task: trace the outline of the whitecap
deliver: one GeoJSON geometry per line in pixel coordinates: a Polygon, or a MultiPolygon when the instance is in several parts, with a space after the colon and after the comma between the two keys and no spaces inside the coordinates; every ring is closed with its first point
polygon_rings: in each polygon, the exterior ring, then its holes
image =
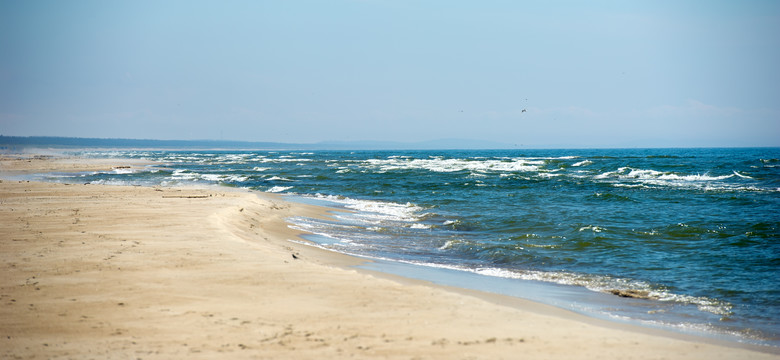
{"type": "Polygon", "coordinates": [[[246,176],[234,175],[228,175],[230,176],[226,176],[223,180],[225,181],[236,182],[244,182],[248,180],[250,178],[246,176]]]}
{"type": "Polygon", "coordinates": [[[592,177],[597,180],[619,181],[612,186],[621,187],[637,187],[666,186],[697,189],[701,189],[707,191],[733,191],[746,190],[750,191],[752,187],[743,187],[721,182],[731,178],[738,177],[748,179],[752,179],[751,177],[740,174],[734,170],[732,174],[725,175],[693,174],[682,174],[645,169],[636,169],[628,167],[622,167],[615,171],[605,172],[592,177]]]}
{"type": "Polygon", "coordinates": [[[114,168],[113,171],[114,174],[123,175],[127,174],[131,174],[137,172],[137,170],[130,168],[114,168]]]}
{"type": "Polygon", "coordinates": [[[339,196],[316,194],[314,197],[323,199],[340,204],[349,209],[357,210],[361,212],[355,215],[366,220],[373,221],[380,221],[384,220],[397,221],[418,221],[420,217],[424,215],[419,213],[424,209],[411,203],[402,204],[398,203],[355,199],[339,196]]]}
{"type": "Polygon", "coordinates": [[[752,177],[738,173],[737,171],[733,171],[734,175],[735,175],[741,178],[749,179],[753,179],[752,177]]]}
{"type": "Polygon", "coordinates": [[[658,175],[658,179],[665,180],[685,181],[689,182],[693,182],[714,181],[727,179],[732,177],[735,175],[714,176],[710,176],[705,174],[687,175],[667,174],[663,174],[659,176],[658,175]]]}
{"type": "Polygon", "coordinates": [[[292,188],[294,188],[291,186],[275,186],[271,188],[265,191],[271,193],[276,193],[283,192],[292,188]]]}
{"type": "Polygon", "coordinates": [[[446,250],[451,248],[454,243],[454,241],[453,240],[449,240],[445,242],[446,243],[437,249],[441,250],[446,250]]]}
{"type": "Polygon", "coordinates": [[[286,181],[291,182],[296,180],[294,180],[282,177],[277,176],[273,176],[266,179],[264,180],[271,181],[286,181]]]}
{"type": "Polygon", "coordinates": [[[596,233],[602,232],[606,230],[606,229],[601,227],[590,225],[582,227],[577,230],[580,232],[588,230],[590,230],[596,233]]]}
{"type": "Polygon", "coordinates": [[[192,172],[190,172],[187,170],[181,169],[176,169],[178,170],[174,170],[170,177],[175,180],[190,180],[194,181],[198,179],[200,176],[200,174],[192,172]]]}
{"type": "Polygon", "coordinates": [[[260,159],[257,159],[258,162],[265,163],[280,163],[295,162],[300,163],[305,162],[309,162],[313,161],[312,159],[298,158],[264,158],[260,159]]]}
{"type": "Polygon", "coordinates": [[[90,181],[89,184],[103,185],[122,186],[134,185],[134,183],[133,182],[118,180],[114,180],[100,179],[98,180],[90,181]]]}
{"type": "Polygon", "coordinates": [[[218,181],[224,178],[224,175],[212,174],[202,174],[200,177],[201,179],[209,181],[218,181]]]}
{"type": "Polygon", "coordinates": [[[463,159],[447,159],[438,156],[425,159],[403,159],[399,158],[387,159],[368,159],[363,164],[364,167],[374,168],[380,171],[411,170],[426,170],[434,172],[448,172],[471,171],[472,173],[493,172],[512,172],[537,171],[544,161],[536,160],[517,159],[509,160],[485,160],[463,159]]]}
{"type": "Polygon", "coordinates": [[[577,167],[590,165],[594,163],[593,162],[589,160],[585,160],[583,161],[582,161],[572,164],[573,167],[577,167]]]}

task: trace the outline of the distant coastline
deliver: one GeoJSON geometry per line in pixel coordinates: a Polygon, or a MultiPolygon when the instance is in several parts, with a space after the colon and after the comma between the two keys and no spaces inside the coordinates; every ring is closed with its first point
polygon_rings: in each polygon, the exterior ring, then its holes
{"type": "MultiPolygon", "coordinates": [[[[571,145],[532,146],[471,139],[441,139],[426,141],[411,142],[389,141],[325,141],[314,143],[259,142],[226,140],[174,140],[111,138],[92,138],[45,136],[0,136],[0,151],[17,151],[29,148],[74,149],[87,148],[114,149],[123,149],[198,150],[307,150],[311,151],[318,150],[328,151],[349,150],[357,151],[370,150],[505,150],[522,149],[526,150],[539,149],[609,149],[632,148],[753,148],[755,147],[725,146],[692,146],[688,147],[672,146],[616,146],[595,147],[571,145]]],[[[774,148],[774,146],[756,146],[755,148],[774,148]]]]}
{"type": "Polygon", "coordinates": [[[13,150],[27,148],[45,147],[58,148],[113,148],[130,149],[134,148],[153,149],[214,149],[237,150],[243,149],[252,150],[415,150],[458,149],[511,149],[517,147],[512,145],[503,143],[468,139],[445,139],[417,142],[367,141],[329,141],[313,143],[252,142],[248,141],[214,140],[168,140],[146,139],[100,138],[59,137],[47,136],[0,136],[0,150],[13,150]]]}

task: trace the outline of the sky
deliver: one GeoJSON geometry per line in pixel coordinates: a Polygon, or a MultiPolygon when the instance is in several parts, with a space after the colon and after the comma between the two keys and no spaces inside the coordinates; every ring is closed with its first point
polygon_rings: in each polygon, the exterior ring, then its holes
{"type": "Polygon", "coordinates": [[[664,0],[642,1],[455,1],[367,0],[293,1],[83,1],[0,1],[0,135],[198,140],[202,139],[304,143],[370,140],[412,142],[454,138],[493,141],[522,147],[682,147],[780,146],[780,1],[664,0]]]}

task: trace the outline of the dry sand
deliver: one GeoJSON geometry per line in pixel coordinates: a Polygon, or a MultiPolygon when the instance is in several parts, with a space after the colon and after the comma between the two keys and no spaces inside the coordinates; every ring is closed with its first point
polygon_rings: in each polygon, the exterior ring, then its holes
{"type": "Polygon", "coordinates": [[[360,260],[289,241],[297,237],[283,220],[291,215],[322,216],[322,208],[286,202],[272,195],[219,188],[164,188],[43,183],[8,180],[8,175],[46,170],[104,170],[127,165],[119,160],[114,162],[6,156],[0,163],[5,180],[0,183],[0,235],[2,278],[0,289],[0,358],[130,358],[134,359],[209,358],[304,359],[353,358],[440,359],[780,359],[777,349],[736,347],[731,344],[609,323],[523,300],[435,286],[351,269],[360,260]]]}

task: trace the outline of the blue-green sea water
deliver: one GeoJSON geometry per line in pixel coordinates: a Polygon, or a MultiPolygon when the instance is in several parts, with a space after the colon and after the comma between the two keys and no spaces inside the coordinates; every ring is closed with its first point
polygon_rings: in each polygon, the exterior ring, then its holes
{"type": "Polygon", "coordinates": [[[499,280],[498,286],[512,293],[511,288],[532,284],[575,289],[583,294],[581,303],[571,307],[603,316],[727,336],[743,341],[780,346],[780,148],[748,149],[664,149],[421,151],[95,151],[79,153],[83,156],[140,158],[161,162],[142,171],[119,170],[103,173],[49,175],[49,180],[100,183],[173,185],[195,183],[217,184],[287,194],[291,200],[312,202],[353,211],[335,213],[330,221],[301,218],[289,219],[292,227],[312,233],[307,239],[331,250],[404,264],[416,264],[463,274],[464,281],[477,277],[499,280]]]}

